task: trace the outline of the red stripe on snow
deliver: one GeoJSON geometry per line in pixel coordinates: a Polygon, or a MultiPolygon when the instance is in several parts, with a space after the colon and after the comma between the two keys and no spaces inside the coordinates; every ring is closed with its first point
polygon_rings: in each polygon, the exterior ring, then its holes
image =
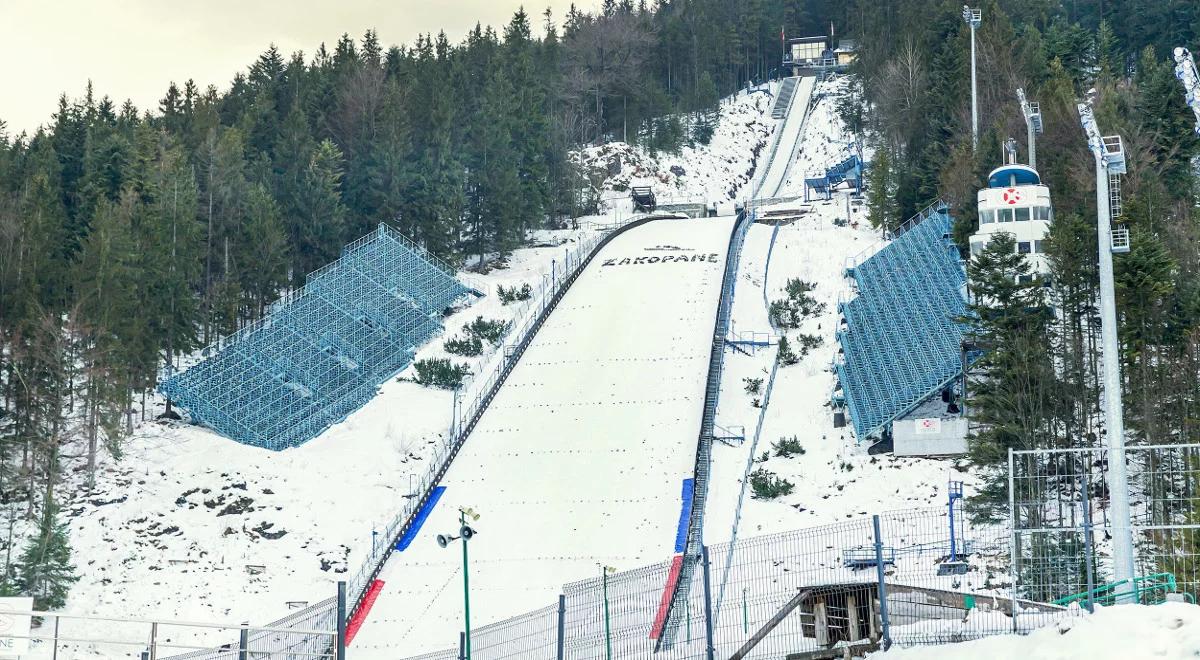
{"type": "Polygon", "coordinates": [[[673,558],[660,603],[650,635],[650,639],[658,639],[665,624],[666,617],[669,609],[671,597],[674,592],[681,571],[682,563],[682,555],[677,555],[673,558]]]}
{"type": "Polygon", "coordinates": [[[361,605],[348,622],[346,630],[346,637],[345,644],[348,647],[357,633],[364,623],[368,614],[384,585],[384,581],[376,579],[371,584],[364,595],[361,605]]]}

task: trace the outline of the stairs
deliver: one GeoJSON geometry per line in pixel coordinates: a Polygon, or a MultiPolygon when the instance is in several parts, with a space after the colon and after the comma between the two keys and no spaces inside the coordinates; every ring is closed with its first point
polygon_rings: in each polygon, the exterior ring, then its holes
{"type": "Polygon", "coordinates": [[[790,77],[783,80],[778,95],[772,108],[771,115],[774,119],[783,119],[787,114],[800,77],[790,77]]]}

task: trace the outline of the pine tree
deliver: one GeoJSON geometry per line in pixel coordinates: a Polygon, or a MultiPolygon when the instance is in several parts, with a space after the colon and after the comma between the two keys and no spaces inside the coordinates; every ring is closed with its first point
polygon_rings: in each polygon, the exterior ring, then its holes
{"type": "Polygon", "coordinates": [[[1006,469],[1008,449],[1044,448],[1054,446],[1053,422],[1056,381],[1054,366],[1049,351],[1052,341],[1050,322],[1052,315],[1044,302],[1044,290],[1039,279],[1032,278],[1029,262],[1017,252],[1015,239],[1011,234],[1002,233],[994,236],[985,248],[974,256],[968,267],[972,298],[967,319],[970,341],[985,352],[971,369],[973,378],[969,390],[973,418],[981,427],[970,440],[970,458],[983,475],[983,484],[976,495],[969,500],[968,509],[977,520],[994,520],[1007,513],[1007,476],[1002,468],[1006,469]]]}
{"type": "Polygon", "coordinates": [[[339,190],[343,169],[343,154],[331,140],[326,139],[316,146],[309,158],[303,175],[298,202],[299,239],[297,260],[302,274],[310,273],[337,257],[345,241],[344,230],[345,209],[342,203],[339,190]]]}
{"type": "Polygon", "coordinates": [[[895,230],[900,224],[899,212],[895,200],[895,180],[892,170],[892,158],[888,148],[882,147],[877,150],[867,170],[867,192],[868,220],[874,228],[891,232],[895,230]]]}
{"type": "Polygon", "coordinates": [[[240,240],[249,248],[247,258],[238,277],[241,283],[241,289],[248,296],[256,317],[261,317],[267,305],[275,299],[286,282],[289,259],[287,241],[278,206],[264,185],[257,184],[251,187],[247,201],[244,235],[240,240]]]}
{"type": "Polygon", "coordinates": [[[34,607],[38,610],[56,610],[64,607],[70,586],[79,579],[71,562],[71,550],[68,539],[66,526],[58,520],[57,507],[49,503],[43,515],[37,535],[31,538],[20,558],[16,586],[23,593],[34,597],[34,607]]]}

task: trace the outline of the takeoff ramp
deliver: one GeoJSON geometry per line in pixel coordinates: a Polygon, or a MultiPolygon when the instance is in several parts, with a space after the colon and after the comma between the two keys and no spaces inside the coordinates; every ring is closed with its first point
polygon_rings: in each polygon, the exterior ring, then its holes
{"type": "Polygon", "coordinates": [[[805,76],[798,80],[783,122],[776,131],[775,139],[759,177],[755,195],[759,199],[775,197],[779,195],[784,184],[787,180],[788,171],[798,152],[802,138],[806,115],[816,80],[815,76],[805,76]]]}
{"type": "Polygon", "coordinates": [[[471,524],[479,533],[469,542],[469,565],[472,628],[554,603],[565,583],[598,575],[601,566],[628,568],[669,559],[675,550],[681,517],[683,480],[692,476],[704,402],[704,388],[733,217],[708,220],[655,220],[616,237],[593,259],[534,338],[441,482],[445,490],[412,541],[391,556],[380,577],[385,585],[350,649],[356,658],[388,660],[456,645],[463,626],[463,558],[460,540],[443,549],[435,542],[436,534],[458,535],[460,507],[471,507],[482,516],[471,524]]]}

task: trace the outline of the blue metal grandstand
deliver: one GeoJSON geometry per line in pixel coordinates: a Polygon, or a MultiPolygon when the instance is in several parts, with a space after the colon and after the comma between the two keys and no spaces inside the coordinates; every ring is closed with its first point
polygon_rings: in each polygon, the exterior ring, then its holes
{"type": "Polygon", "coordinates": [[[949,240],[952,222],[946,206],[939,202],[909,221],[896,232],[896,238],[871,257],[846,271],[857,289],[857,298],[838,305],[847,325],[836,334],[844,356],[834,365],[856,434],[861,441],[888,428],[894,420],[906,414],[943,389],[963,372],[961,342],[965,329],[959,321],[966,313],[965,292],[966,274],[957,248],[949,240]]]}
{"type": "Polygon", "coordinates": [[[807,201],[808,191],[812,190],[829,198],[833,188],[846,181],[857,191],[861,191],[864,166],[859,155],[854,154],[843,161],[827,169],[825,175],[821,177],[805,179],[805,197],[807,201]]]}
{"type": "Polygon", "coordinates": [[[475,293],[456,280],[454,270],[391,228],[383,225],[376,231],[348,245],[339,259],[310,274],[305,286],[274,303],[261,320],[204,348],[201,362],[160,382],[159,391],[190,412],[192,418],[239,442],[278,451],[305,443],[370,400],[382,382],[410,364],[417,348],[441,330],[440,315],[464,294],[475,293]]]}

